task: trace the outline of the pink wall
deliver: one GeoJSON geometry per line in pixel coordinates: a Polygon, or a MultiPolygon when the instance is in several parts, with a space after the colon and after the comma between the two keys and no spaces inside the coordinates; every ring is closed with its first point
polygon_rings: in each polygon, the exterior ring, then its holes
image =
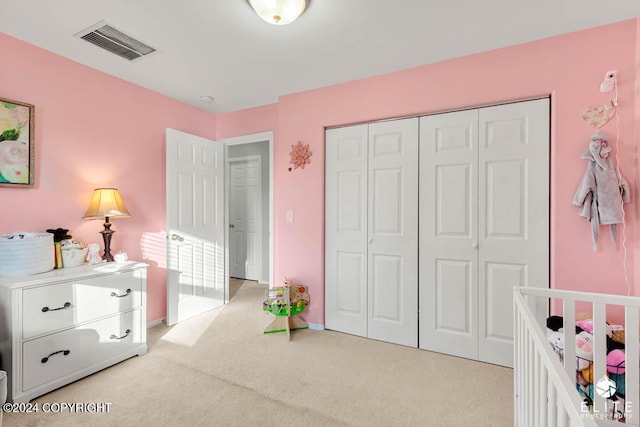
{"type": "Polygon", "coordinates": [[[0,57],[12,59],[2,69],[0,81],[0,97],[18,100],[35,105],[36,185],[33,189],[0,188],[0,204],[3,212],[0,221],[0,234],[22,230],[37,231],[60,227],[68,228],[73,236],[87,243],[99,242],[102,248],[102,222],[83,220],[93,189],[100,186],[118,187],[132,218],[114,220],[113,254],[120,250],[127,252],[131,259],[144,260],[151,265],[148,274],[148,320],[162,319],[166,314],[165,257],[165,128],[170,127],[213,139],[216,134],[216,116],[159,94],[97,71],[0,33],[0,57]]]}
{"type": "MultiPolygon", "coordinates": [[[[594,253],[591,248],[590,225],[579,216],[571,201],[587,164],[579,156],[586,148],[593,129],[581,121],[580,113],[585,106],[605,104],[612,95],[599,93],[599,85],[608,69],[618,69],[619,78],[621,170],[630,182],[634,192],[637,187],[635,136],[635,106],[637,21],[631,20],[620,23],[447,61],[403,71],[281,97],[276,105],[278,118],[272,125],[275,135],[275,277],[278,282],[285,276],[307,284],[313,301],[305,318],[312,323],[324,324],[324,127],[410,115],[418,115],[546,95],[552,95],[551,200],[551,283],[557,288],[627,294],[623,276],[623,255],[621,250],[614,251],[606,229],[601,232],[600,250],[594,253]],[[312,163],[303,170],[287,171],[290,146],[298,141],[309,144],[313,153],[312,163]],[[294,210],[295,222],[287,223],[284,216],[287,210],[294,210]]],[[[237,118],[246,112],[219,115],[218,134],[226,137],[250,133],[237,118]],[[233,129],[227,129],[227,123],[234,123],[233,129]]],[[[633,208],[627,210],[627,239],[629,276],[633,285],[636,242],[633,208]]],[[[611,135],[616,134],[613,120],[602,129],[611,135]]]]}
{"type": "Polygon", "coordinates": [[[267,105],[238,111],[231,114],[222,114],[217,116],[218,124],[218,133],[217,138],[221,139],[259,133],[267,131],[273,131],[277,121],[278,107],[276,103],[267,105]]]}
{"type": "MultiPolygon", "coordinates": [[[[640,45],[640,17],[636,21],[636,35],[635,66],[636,72],[634,89],[635,97],[635,112],[633,116],[634,122],[634,138],[632,142],[634,149],[632,155],[635,160],[635,179],[636,183],[640,183],[640,167],[638,154],[638,141],[640,137],[640,51],[638,48],[640,45]]],[[[640,265],[640,227],[635,227],[635,255],[634,259],[636,267],[640,265]]],[[[640,268],[635,268],[635,295],[640,295],[640,268]]],[[[633,203],[632,209],[636,218],[640,218],[640,203],[633,203]]],[[[634,200],[638,200],[639,194],[637,185],[632,196],[634,200]]]]}
{"type": "MultiPolygon", "coordinates": [[[[591,251],[589,224],[579,217],[571,201],[586,164],[579,157],[594,130],[579,119],[583,106],[607,103],[611,95],[599,93],[598,87],[607,69],[619,70],[621,169],[631,183],[635,200],[638,181],[637,156],[634,142],[639,106],[636,48],[640,23],[630,21],[352,82],[281,97],[276,104],[216,116],[94,70],[12,38],[0,33],[0,56],[12,59],[12,67],[3,67],[0,96],[36,104],[37,186],[33,189],[0,188],[0,203],[3,207],[0,233],[64,226],[84,242],[100,241],[101,222],[81,220],[94,186],[118,186],[133,217],[114,221],[114,248],[153,264],[149,272],[148,320],[157,320],[165,316],[165,230],[164,131],[167,126],[210,138],[223,138],[275,130],[275,273],[277,282],[285,275],[308,284],[313,301],[306,320],[324,325],[324,127],[385,118],[422,114],[546,95],[552,95],[552,250],[552,283],[553,287],[627,294],[622,272],[623,251],[613,251],[607,233],[603,231],[600,252],[591,251]],[[288,171],[290,145],[300,141],[311,146],[313,162],[303,170],[288,171]],[[295,223],[285,222],[286,210],[294,210],[295,223]]],[[[635,202],[627,212],[628,275],[634,284],[638,242],[634,220],[638,215],[635,202]]],[[[603,129],[613,136],[615,129],[613,121],[603,129]]]]}

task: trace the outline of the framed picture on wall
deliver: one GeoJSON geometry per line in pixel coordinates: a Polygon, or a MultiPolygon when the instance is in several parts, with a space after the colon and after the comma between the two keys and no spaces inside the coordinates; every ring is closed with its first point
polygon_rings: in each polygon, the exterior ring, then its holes
{"type": "Polygon", "coordinates": [[[21,187],[32,187],[34,183],[35,172],[34,135],[34,105],[11,100],[0,98],[0,186],[21,187]]]}

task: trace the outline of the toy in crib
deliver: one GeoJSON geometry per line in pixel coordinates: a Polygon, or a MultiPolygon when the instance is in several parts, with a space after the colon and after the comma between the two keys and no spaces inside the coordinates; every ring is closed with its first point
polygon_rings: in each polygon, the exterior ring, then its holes
{"type": "MultiPolygon", "coordinates": [[[[593,340],[591,335],[584,331],[576,334],[575,339],[576,370],[579,371],[588,368],[593,359],[593,351],[592,344],[593,340]]],[[[560,355],[561,360],[564,360],[564,348],[565,350],[564,334],[559,331],[553,331],[547,335],[547,339],[556,352],[560,355]]]]}
{"type": "MultiPolygon", "coordinates": [[[[576,389],[583,397],[588,406],[593,405],[594,392],[608,400],[607,407],[611,407],[611,419],[618,419],[624,415],[619,412],[619,408],[624,408],[625,390],[625,357],[624,330],[622,326],[606,324],[607,353],[606,358],[606,375],[599,380],[594,378],[593,359],[593,321],[590,317],[576,321],[575,349],[576,361],[576,389]]],[[[563,319],[559,316],[551,316],[547,321],[548,332],[547,337],[548,341],[563,361],[565,346],[563,328],[563,319]]]]}

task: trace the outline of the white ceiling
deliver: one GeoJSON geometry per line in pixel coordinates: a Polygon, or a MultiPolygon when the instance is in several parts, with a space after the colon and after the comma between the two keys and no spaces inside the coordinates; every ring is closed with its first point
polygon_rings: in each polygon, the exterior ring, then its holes
{"type": "MultiPolygon", "coordinates": [[[[312,0],[308,11],[291,25],[279,27],[269,25],[258,18],[245,0],[0,0],[0,31],[92,67],[212,112],[227,112],[276,102],[279,96],[475,53],[640,16],[640,0],[312,0]],[[129,62],[94,46],[72,35],[102,20],[155,48],[158,52],[138,60],[129,62]],[[207,105],[199,100],[205,94],[216,99],[207,105]]],[[[2,66],[9,66],[11,61],[4,57],[2,66]]]]}

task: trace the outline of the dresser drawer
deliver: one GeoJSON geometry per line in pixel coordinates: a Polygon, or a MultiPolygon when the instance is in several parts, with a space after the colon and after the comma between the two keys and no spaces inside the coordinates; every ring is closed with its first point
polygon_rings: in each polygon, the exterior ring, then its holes
{"type": "Polygon", "coordinates": [[[65,376],[138,347],[144,341],[141,332],[141,310],[138,309],[81,326],[77,328],[56,333],[29,341],[23,343],[22,390],[27,391],[35,387],[65,376]]]}
{"type": "Polygon", "coordinates": [[[133,308],[141,306],[142,302],[142,295],[141,290],[145,279],[135,272],[130,271],[119,274],[77,279],[72,281],[64,282],[51,285],[24,289],[22,295],[22,339],[28,339],[49,332],[72,327],[77,324],[89,321],[133,308]]]}

